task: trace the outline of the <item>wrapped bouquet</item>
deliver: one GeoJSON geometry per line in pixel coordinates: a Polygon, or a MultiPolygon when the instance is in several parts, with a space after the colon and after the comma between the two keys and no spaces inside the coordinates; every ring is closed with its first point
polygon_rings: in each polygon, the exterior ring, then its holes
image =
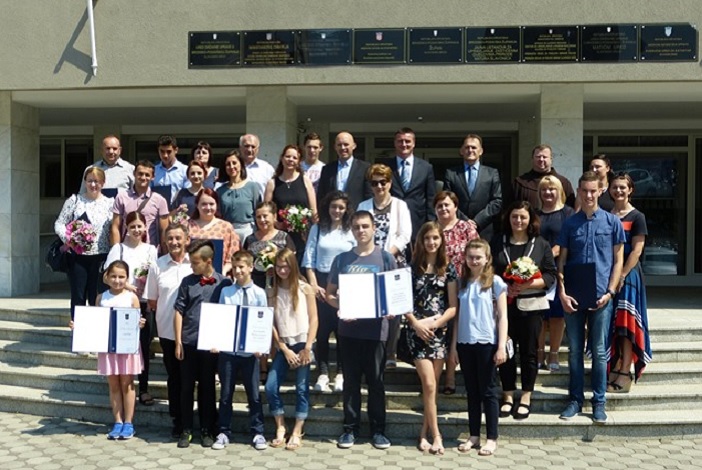
{"type": "Polygon", "coordinates": [[[66,227],[66,237],[67,241],[64,245],[64,250],[70,250],[77,254],[83,254],[91,250],[96,242],[97,238],[97,233],[93,226],[87,222],[81,219],[70,222],[66,227]]]}
{"type": "Polygon", "coordinates": [[[190,219],[188,214],[188,210],[187,205],[183,204],[177,208],[175,212],[171,217],[171,221],[176,224],[183,225],[187,226],[190,219]]]}
{"type": "MultiPolygon", "coordinates": [[[[536,279],[541,278],[541,273],[538,267],[530,257],[524,256],[515,260],[508,264],[503,275],[503,277],[506,281],[517,284],[524,284],[536,279]]],[[[514,298],[510,297],[508,302],[513,303],[514,298]]]]}
{"type": "Polygon", "coordinates": [[[254,265],[257,270],[265,272],[271,269],[275,266],[275,258],[277,254],[278,250],[277,246],[270,241],[265,248],[258,252],[255,258],[254,265]]]}
{"type": "Polygon", "coordinates": [[[305,234],[312,223],[312,210],[303,206],[295,205],[289,205],[282,209],[279,210],[278,214],[282,221],[285,231],[305,234]]]}

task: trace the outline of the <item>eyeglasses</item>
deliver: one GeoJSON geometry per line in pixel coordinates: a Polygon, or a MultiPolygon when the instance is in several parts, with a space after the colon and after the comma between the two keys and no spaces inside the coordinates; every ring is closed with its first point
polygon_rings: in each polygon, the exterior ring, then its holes
{"type": "Polygon", "coordinates": [[[388,180],[383,179],[381,180],[372,180],[371,182],[371,186],[376,187],[386,186],[384,185],[388,184],[388,180]]]}

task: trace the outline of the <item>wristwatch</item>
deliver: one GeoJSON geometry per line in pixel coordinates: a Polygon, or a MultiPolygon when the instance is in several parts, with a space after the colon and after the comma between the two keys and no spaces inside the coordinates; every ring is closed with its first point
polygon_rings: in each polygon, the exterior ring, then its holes
{"type": "Polygon", "coordinates": [[[611,289],[607,289],[606,293],[607,292],[612,298],[616,295],[616,292],[611,289]]]}

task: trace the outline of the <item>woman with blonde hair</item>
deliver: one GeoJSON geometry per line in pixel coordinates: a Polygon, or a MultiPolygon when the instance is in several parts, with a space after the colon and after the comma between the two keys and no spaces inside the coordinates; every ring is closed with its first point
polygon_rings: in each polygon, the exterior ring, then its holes
{"type": "MultiPolygon", "coordinates": [[[[540,181],[538,187],[539,206],[538,213],[541,223],[541,236],[547,240],[551,246],[554,259],[557,260],[561,248],[555,243],[565,219],[574,213],[573,209],[569,206],[565,205],[566,195],[560,180],[553,176],[544,176],[540,181]]],[[[564,313],[558,294],[556,292],[554,299],[549,301],[550,308],[545,315],[538,341],[537,358],[540,368],[554,372],[560,369],[558,357],[560,345],[562,341],[565,326],[564,313]],[[549,334],[549,357],[547,362],[545,356],[545,338],[547,330],[549,334]]]]}

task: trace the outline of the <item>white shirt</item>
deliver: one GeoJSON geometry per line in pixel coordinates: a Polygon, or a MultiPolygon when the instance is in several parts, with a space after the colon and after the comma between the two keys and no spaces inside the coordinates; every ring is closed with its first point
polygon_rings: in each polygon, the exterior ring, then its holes
{"type": "Polygon", "coordinates": [[[175,341],[174,320],[175,311],[174,306],[177,295],[182,279],[193,273],[187,255],[182,263],[176,263],[168,253],[160,258],[150,268],[143,297],[148,300],[157,300],[156,320],[159,337],[175,341]]]}
{"type": "Polygon", "coordinates": [[[122,259],[129,266],[128,281],[131,285],[136,285],[139,290],[139,286],[135,282],[135,275],[148,264],[149,268],[154,265],[158,257],[156,247],[147,243],[140,243],[137,247],[132,248],[123,243],[119,243],[112,246],[104,264],[106,269],[113,261],[122,259]]]}
{"type": "Polygon", "coordinates": [[[262,197],[265,193],[266,186],[269,180],[273,178],[275,170],[271,164],[264,160],[257,158],[251,163],[246,165],[247,179],[256,183],[259,187],[259,193],[262,197]]]}

